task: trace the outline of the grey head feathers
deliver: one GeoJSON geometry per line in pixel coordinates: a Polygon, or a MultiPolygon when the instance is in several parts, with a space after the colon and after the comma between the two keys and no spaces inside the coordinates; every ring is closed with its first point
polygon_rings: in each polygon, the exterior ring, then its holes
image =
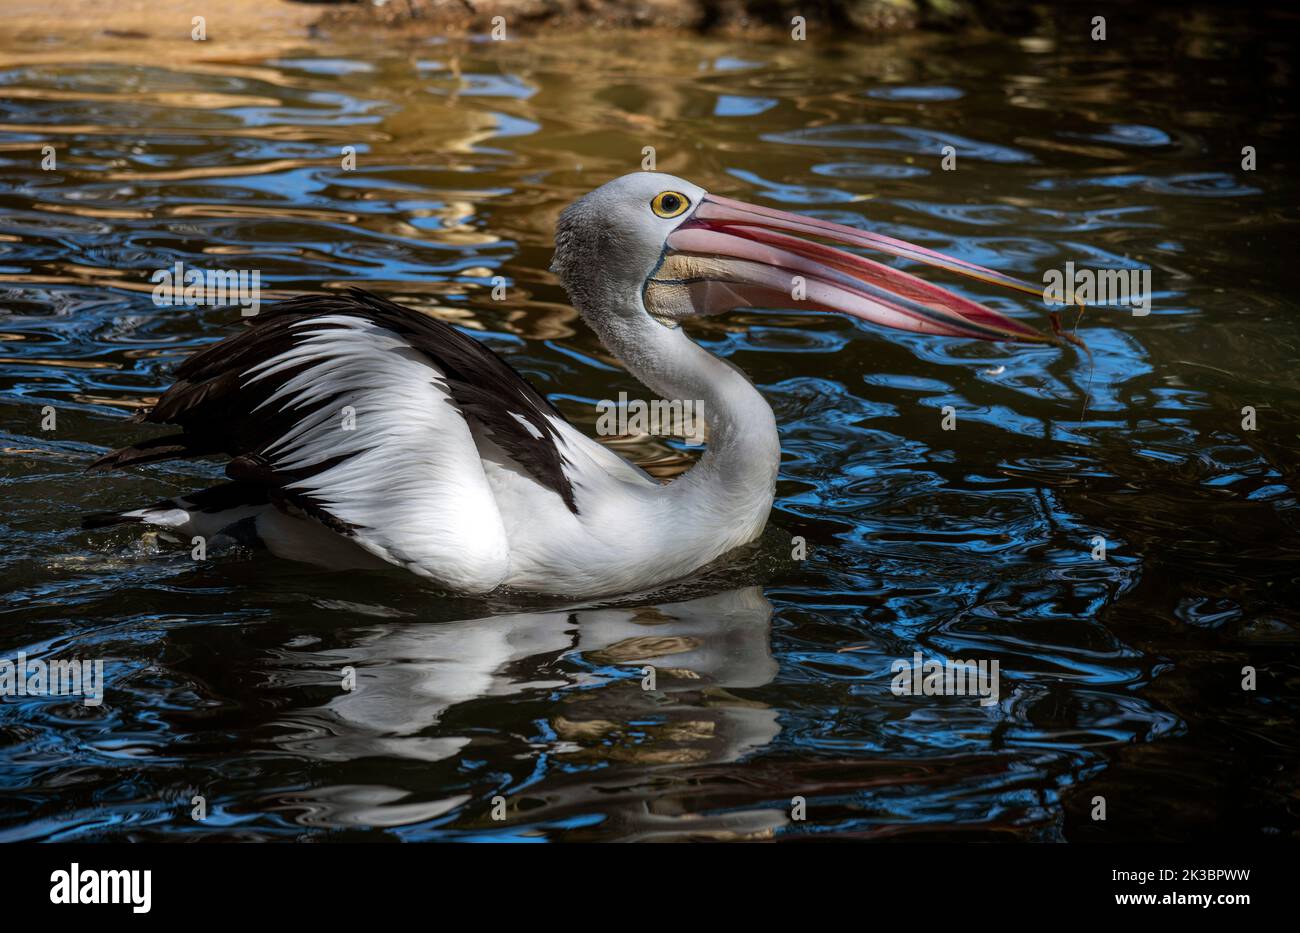
{"type": "Polygon", "coordinates": [[[597,325],[599,318],[621,314],[645,314],[640,295],[645,284],[662,259],[666,237],[690,216],[690,210],[670,219],[657,216],[651,206],[656,196],[666,191],[680,192],[695,206],[705,193],[702,188],[676,176],[651,172],[637,172],[612,180],[579,199],[562,212],[556,225],[555,252],[551,268],[561,281],[575,307],[590,324],[597,325]]]}

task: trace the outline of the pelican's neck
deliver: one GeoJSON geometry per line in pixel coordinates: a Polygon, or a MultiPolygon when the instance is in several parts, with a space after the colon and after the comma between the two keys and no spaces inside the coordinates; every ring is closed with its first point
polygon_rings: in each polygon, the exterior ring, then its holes
{"type": "Polygon", "coordinates": [[[637,379],[666,401],[691,402],[707,424],[707,449],[693,469],[663,488],[664,495],[673,501],[678,533],[689,534],[683,522],[701,522],[701,533],[716,538],[724,550],[747,542],[760,534],[770,511],[780,459],[780,447],[774,414],[764,398],[740,370],[696,345],[679,327],[667,327],[643,313],[632,315],[602,315],[591,322],[607,348],[617,356],[637,379]]]}

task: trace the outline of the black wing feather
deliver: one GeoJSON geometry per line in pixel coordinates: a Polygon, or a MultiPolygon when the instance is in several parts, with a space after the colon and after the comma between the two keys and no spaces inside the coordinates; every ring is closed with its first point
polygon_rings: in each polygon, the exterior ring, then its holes
{"type": "MultiPolygon", "coordinates": [[[[488,348],[445,323],[355,287],[342,294],[301,296],[278,303],[252,319],[252,326],[189,357],[176,370],[177,380],[150,411],[136,416],[138,421],[179,425],[182,432],[111,452],[91,465],[101,468],[222,453],[233,458],[226,471],[233,479],[276,486],[285,496],[284,485],[337,464],[332,460],[298,471],[273,471],[262,454],[304,417],[336,401],[333,397],[313,399],[311,406],[286,411],[270,406],[255,410],[282,385],[312,364],[311,360],[270,377],[246,385],[244,374],[258,364],[285,353],[305,339],[301,321],[340,315],[364,319],[395,333],[416,350],[426,355],[443,375],[451,403],[467,418],[477,422],[511,458],[541,484],[558,494],[573,513],[578,511],[556,430],[549,419],[564,420],[560,412],[507,363],[488,348]],[[516,418],[516,414],[535,430],[536,435],[516,418]]],[[[330,525],[339,523],[304,496],[290,496],[296,503],[330,525]]]]}

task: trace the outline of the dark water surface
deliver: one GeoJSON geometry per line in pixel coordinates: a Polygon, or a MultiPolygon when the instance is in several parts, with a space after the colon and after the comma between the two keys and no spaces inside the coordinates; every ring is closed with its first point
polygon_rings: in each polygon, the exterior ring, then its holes
{"type": "MultiPolygon", "coordinates": [[[[1227,15],[1110,39],[935,37],[836,46],[606,37],[310,48],[272,60],[129,66],[69,50],[0,48],[0,522],[1,657],[104,658],[107,699],[9,697],[0,706],[0,839],[569,839],[797,838],[1104,840],[1292,836],[1298,831],[1297,629],[1300,316],[1296,312],[1295,61],[1277,23],[1247,29],[1227,15]],[[144,504],[218,478],[220,464],[165,464],[118,475],[84,474],[86,463],[136,430],[123,420],[158,395],[183,356],[229,332],[229,312],[153,306],[150,274],[173,265],[260,270],[267,297],[360,284],[465,327],[525,371],[575,422],[592,431],[597,399],[644,395],[578,320],[547,270],[556,213],[581,192],[638,166],[643,146],[656,146],[659,168],[729,195],[879,230],[1038,282],[1046,268],[1151,268],[1153,312],[1089,310],[1077,328],[1093,354],[887,334],[829,316],[750,313],[702,322],[694,335],[750,374],[777,410],[785,455],[772,526],[761,545],[668,592],[577,607],[555,600],[448,600],[402,574],[329,574],[244,551],[201,561],[134,528],[81,532],[81,513],[144,504]],[[1001,662],[1001,702],[892,695],[890,663],[914,654],[1001,662]],[[192,795],[207,796],[208,820],[189,819],[192,795]],[[658,691],[641,690],[641,667],[659,668],[658,691]],[[57,146],[57,170],[41,171],[39,148],[57,146]],[[508,278],[508,301],[491,300],[492,276],[508,278]],[[788,559],[793,535],[810,544],[805,562],[788,559]],[[339,691],[340,670],[355,668],[359,690],[339,691]],[[1242,171],[1241,147],[1255,146],[1259,169],[1242,171]],[[1258,669],[1258,690],[1241,690],[1244,665],[1258,669]],[[808,820],[789,819],[794,796],[807,799],[808,820]],[[942,146],[955,147],[956,171],[940,170],[942,146]],[[1096,795],[1107,800],[1106,822],[1088,818],[1096,795]],[[356,171],[340,169],[343,146],[356,147],[356,171]],[[496,796],[507,798],[509,820],[491,819],[496,796]],[[41,430],[42,407],[53,406],[58,427],[41,430]]],[[[616,445],[668,477],[695,453],[657,438],[616,445]]],[[[943,280],[1017,316],[1046,323],[1040,303],[943,280]]]]}

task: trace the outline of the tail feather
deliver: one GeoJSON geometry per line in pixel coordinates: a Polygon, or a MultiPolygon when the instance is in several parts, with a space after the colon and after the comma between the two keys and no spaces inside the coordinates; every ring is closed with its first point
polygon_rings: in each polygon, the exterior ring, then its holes
{"type": "Polygon", "coordinates": [[[228,518],[233,521],[246,515],[248,509],[266,505],[269,501],[266,488],[239,482],[228,482],[175,499],[165,499],[146,507],[123,511],[100,512],[87,515],[82,520],[82,529],[104,528],[120,524],[141,523],[175,528],[185,525],[195,518],[201,519],[210,518],[219,524],[228,518]]]}
{"type": "Polygon", "coordinates": [[[184,434],[173,434],[141,442],[135,445],[114,450],[91,463],[88,470],[108,469],[171,459],[196,452],[191,438],[184,434]]]}

